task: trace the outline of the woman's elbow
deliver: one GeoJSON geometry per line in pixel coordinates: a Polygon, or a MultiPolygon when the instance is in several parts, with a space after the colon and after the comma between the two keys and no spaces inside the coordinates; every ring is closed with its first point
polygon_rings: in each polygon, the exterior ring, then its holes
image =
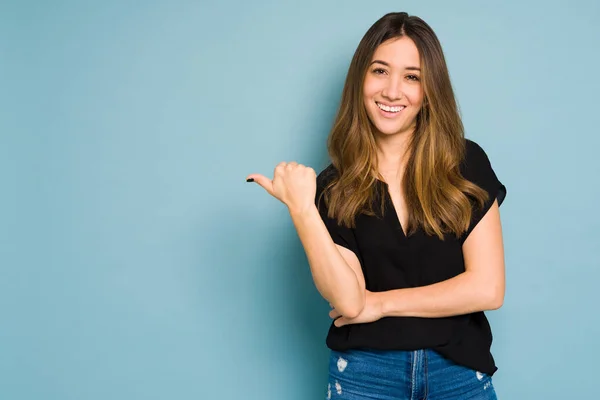
{"type": "Polygon", "coordinates": [[[497,310],[501,308],[503,304],[504,300],[504,290],[497,289],[495,290],[489,290],[489,294],[486,298],[485,310],[497,310]]]}
{"type": "Polygon", "coordinates": [[[349,319],[357,318],[363,310],[365,306],[365,298],[363,295],[361,298],[353,299],[352,301],[348,301],[340,305],[338,309],[341,315],[349,319]]]}
{"type": "Polygon", "coordinates": [[[349,306],[339,310],[340,314],[346,318],[351,319],[353,319],[359,316],[362,310],[363,309],[356,306],[349,306]]]}

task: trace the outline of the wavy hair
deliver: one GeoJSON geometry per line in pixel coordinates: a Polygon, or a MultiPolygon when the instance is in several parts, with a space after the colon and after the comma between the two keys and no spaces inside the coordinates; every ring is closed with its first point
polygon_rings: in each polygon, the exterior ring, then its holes
{"type": "Polygon", "coordinates": [[[368,67],[378,46],[386,41],[406,36],[414,42],[419,52],[421,64],[421,80],[424,92],[422,107],[416,118],[416,127],[408,146],[408,160],[402,181],[408,212],[407,234],[413,234],[420,225],[428,235],[436,235],[443,240],[446,233],[453,233],[458,237],[468,229],[472,214],[472,199],[481,206],[487,198],[487,192],[465,179],[460,172],[460,164],[466,153],[464,130],[453,91],[447,66],[440,42],[431,27],[418,17],[403,12],[386,14],[371,26],[360,42],[351,61],[343,89],[340,106],[327,141],[328,154],[338,174],[326,185],[324,192],[330,218],[337,218],[339,223],[349,227],[355,227],[355,219],[358,214],[376,215],[373,205],[376,199],[380,200],[381,216],[384,210],[384,202],[382,178],[378,171],[377,152],[373,126],[365,109],[363,98],[363,86],[368,67]]]}

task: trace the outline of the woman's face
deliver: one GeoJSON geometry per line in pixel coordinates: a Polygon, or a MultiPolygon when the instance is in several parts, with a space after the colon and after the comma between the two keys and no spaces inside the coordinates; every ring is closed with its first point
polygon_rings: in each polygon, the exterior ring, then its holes
{"type": "Polygon", "coordinates": [[[423,100],[423,91],[421,82],[420,59],[417,47],[410,38],[405,36],[396,39],[392,39],[381,44],[376,50],[366,73],[363,90],[364,102],[369,119],[381,134],[390,135],[413,131],[416,123],[416,117],[420,111],[423,100]]]}

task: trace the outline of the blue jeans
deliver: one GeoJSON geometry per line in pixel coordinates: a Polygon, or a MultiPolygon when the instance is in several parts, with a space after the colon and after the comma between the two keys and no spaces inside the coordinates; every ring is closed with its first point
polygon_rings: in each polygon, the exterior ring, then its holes
{"type": "Polygon", "coordinates": [[[329,367],[329,382],[327,390],[327,399],[357,400],[362,399],[397,400],[497,400],[491,376],[457,364],[432,350],[400,351],[368,350],[349,350],[343,352],[331,351],[329,367]]]}

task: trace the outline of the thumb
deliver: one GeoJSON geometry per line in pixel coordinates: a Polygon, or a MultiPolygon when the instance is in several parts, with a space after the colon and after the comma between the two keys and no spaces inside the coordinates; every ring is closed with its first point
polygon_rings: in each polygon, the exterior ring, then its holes
{"type": "Polygon", "coordinates": [[[270,195],[274,196],[273,188],[273,184],[271,180],[268,178],[262,175],[258,174],[252,174],[247,177],[246,181],[249,182],[255,182],[265,189],[270,195]]]}

